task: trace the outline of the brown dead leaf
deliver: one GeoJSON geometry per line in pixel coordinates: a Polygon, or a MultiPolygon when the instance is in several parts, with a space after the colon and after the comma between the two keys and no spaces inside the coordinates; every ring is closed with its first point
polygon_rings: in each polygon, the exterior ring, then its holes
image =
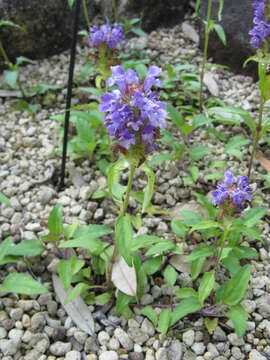
{"type": "Polygon", "coordinates": [[[258,161],[259,161],[261,165],[267,172],[268,173],[270,174],[270,160],[266,159],[264,156],[262,152],[257,151],[256,153],[256,157],[258,161]]]}

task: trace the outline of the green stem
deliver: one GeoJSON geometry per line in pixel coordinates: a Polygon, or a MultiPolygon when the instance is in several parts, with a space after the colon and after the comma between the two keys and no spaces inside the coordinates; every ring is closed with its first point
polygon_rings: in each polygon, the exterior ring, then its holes
{"type": "Polygon", "coordinates": [[[89,32],[90,31],[91,25],[88,13],[87,5],[86,0],[83,0],[83,9],[85,18],[88,28],[89,32]]]}
{"type": "Polygon", "coordinates": [[[0,41],[0,52],[3,58],[7,65],[11,64],[10,63],[9,59],[6,53],[1,40],[0,41]]]}
{"type": "Polygon", "coordinates": [[[229,234],[229,227],[226,227],[221,240],[220,248],[219,252],[214,268],[213,273],[214,271],[214,275],[218,267],[222,257],[222,255],[225,245],[227,239],[229,234]]]}
{"type": "Polygon", "coordinates": [[[249,164],[248,175],[248,177],[250,177],[253,165],[255,155],[257,148],[257,146],[261,136],[262,124],[263,115],[264,105],[265,102],[264,101],[263,95],[261,94],[260,102],[259,115],[259,120],[256,132],[253,143],[253,147],[251,156],[249,164]]]}
{"type": "Polygon", "coordinates": [[[205,70],[205,68],[207,60],[208,45],[209,41],[210,28],[210,24],[212,7],[212,0],[208,0],[208,8],[207,19],[207,23],[205,27],[205,38],[203,55],[203,59],[200,77],[200,84],[199,103],[199,108],[200,112],[202,112],[203,102],[203,82],[205,70]]]}
{"type": "MultiPolygon", "coordinates": [[[[132,188],[134,177],[135,172],[137,164],[134,162],[130,162],[130,171],[126,194],[122,209],[121,209],[119,217],[120,216],[124,216],[126,212],[128,205],[132,188]]],[[[111,280],[112,274],[113,264],[115,263],[118,253],[118,249],[115,243],[114,245],[114,250],[112,255],[111,260],[108,271],[108,287],[110,287],[112,282],[111,280]]]]}
{"type": "Polygon", "coordinates": [[[114,21],[117,22],[118,22],[117,8],[116,4],[116,0],[112,0],[113,13],[114,17],[114,21]]]}

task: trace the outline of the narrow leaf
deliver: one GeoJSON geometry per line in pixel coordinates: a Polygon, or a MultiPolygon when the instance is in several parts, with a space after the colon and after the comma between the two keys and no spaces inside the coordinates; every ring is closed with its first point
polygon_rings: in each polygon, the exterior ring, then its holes
{"type": "Polygon", "coordinates": [[[171,319],[171,310],[169,309],[163,309],[160,314],[159,321],[159,327],[162,334],[162,335],[166,335],[167,332],[170,325],[171,319]]]}
{"type": "Polygon", "coordinates": [[[206,272],[204,274],[199,287],[198,294],[199,301],[203,304],[205,300],[209,295],[213,289],[215,284],[215,277],[213,272],[206,272]]]}

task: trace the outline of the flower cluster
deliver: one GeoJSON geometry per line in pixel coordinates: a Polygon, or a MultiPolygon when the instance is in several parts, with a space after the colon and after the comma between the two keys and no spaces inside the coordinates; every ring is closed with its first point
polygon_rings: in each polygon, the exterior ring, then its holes
{"type": "Polygon", "coordinates": [[[128,68],[126,72],[121,66],[111,66],[112,77],[108,79],[108,86],[116,85],[117,89],[104,94],[102,98],[102,102],[99,107],[100,111],[105,112],[105,125],[109,134],[115,139],[119,148],[125,152],[132,147],[137,149],[140,153],[145,154],[150,152],[157,147],[156,140],[160,135],[160,130],[166,128],[166,123],[165,118],[167,114],[166,109],[166,104],[160,101],[158,93],[152,90],[152,86],[161,87],[161,82],[159,78],[162,70],[156,66],[151,66],[143,83],[140,84],[138,76],[134,70],[128,68]]]}
{"type": "Polygon", "coordinates": [[[107,23],[99,28],[96,26],[91,27],[90,33],[89,37],[91,41],[90,44],[93,47],[99,48],[100,44],[105,44],[112,50],[116,49],[118,45],[122,46],[124,43],[124,35],[122,26],[116,23],[112,28],[109,23],[107,23]]]}
{"type": "Polygon", "coordinates": [[[250,42],[253,47],[258,48],[262,48],[263,42],[267,39],[270,34],[270,22],[267,18],[266,16],[267,8],[267,4],[269,0],[255,0],[253,4],[254,9],[254,11],[255,9],[253,22],[255,26],[254,27],[249,33],[250,36],[251,34],[251,40],[250,42]]]}
{"type": "Polygon", "coordinates": [[[248,183],[248,176],[241,176],[236,180],[234,176],[231,171],[227,170],[224,174],[224,181],[219,183],[216,190],[212,192],[212,201],[214,206],[227,204],[231,207],[237,207],[240,211],[244,209],[246,202],[251,202],[251,194],[252,190],[248,183]]]}

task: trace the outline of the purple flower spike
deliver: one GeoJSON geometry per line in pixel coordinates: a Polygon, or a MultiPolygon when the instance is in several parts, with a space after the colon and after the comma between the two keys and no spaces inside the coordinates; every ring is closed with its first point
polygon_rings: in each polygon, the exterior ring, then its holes
{"type": "Polygon", "coordinates": [[[224,181],[223,183],[226,188],[231,188],[233,185],[235,181],[235,180],[234,176],[230,170],[227,170],[224,174],[224,181]]]}
{"type": "Polygon", "coordinates": [[[262,48],[263,44],[264,41],[269,37],[270,33],[270,22],[266,17],[266,8],[268,1],[269,0],[255,0],[253,4],[254,12],[254,17],[253,22],[255,26],[254,27],[248,34],[252,37],[251,38],[250,42],[253,47],[258,48],[262,48]]]}
{"type": "Polygon", "coordinates": [[[108,86],[116,85],[117,89],[105,94],[99,107],[100,111],[105,112],[105,124],[109,133],[114,139],[119,147],[125,151],[134,146],[139,150],[140,154],[145,154],[154,150],[157,146],[156,141],[159,137],[160,130],[166,128],[166,104],[160,101],[157,92],[153,91],[152,86],[158,87],[161,85],[159,77],[161,73],[161,69],[155,66],[151,66],[143,84],[140,84],[138,76],[134,70],[130,69],[126,71],[120,66],[111,67],[112,77],[108,79],[108,86]]]}
{"type": "Polygon", "coordinates": [[[252,192],[251,188],[248,183],[248,176],[242,176],[238,177],[237,182],[231,171],[227,170],[224,174],[224,178],[223,182],[219,183],[216,190],[212,192],[212,202],[214,206],[218,206],[218,205],[222,206],[226,204],[227,209],[235,209],[242,211],[245,207],[246,203],[252,200],[251,194],[252,192]]]}
{"type": "Polygon", "coordinates": [[[99,48],[100,44],[105,44],[112,50],[116,49],[119,46],[117,45],[122,46],[124,43],[124,35],[122,26],[116,23],[112,28],[109,23],[107,23],[99,28],[96,26],[92,26],[90,32],[89,39],[90,37],[90,45],[93,47],[99,48]]]}

